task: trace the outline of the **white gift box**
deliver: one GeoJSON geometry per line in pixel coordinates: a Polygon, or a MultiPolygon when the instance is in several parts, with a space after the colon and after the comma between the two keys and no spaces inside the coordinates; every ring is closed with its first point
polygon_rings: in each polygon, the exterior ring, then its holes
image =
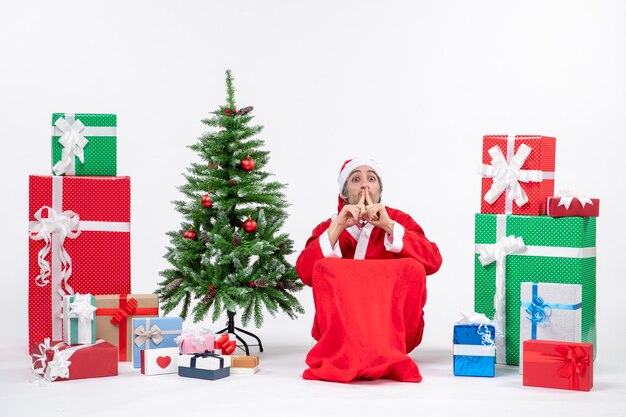
{"type": "Polygon", "coordinates": [[[178,363],[179,351],[178,347],[169,347],[171,348],[166,348],[143,350],[140,351],[141,363],[141,373],[147,375],[156,375],[177,373],[178,369],[178,363]]]}
{"type": "Polygon", "coordinates": [[[520,328],[520,373],[523,373],[523,341],[529,339],[575,342],[581,342],[582,302],[582,286],[578,284],[563,284],[522,282],[521,287],[520,328]]]}

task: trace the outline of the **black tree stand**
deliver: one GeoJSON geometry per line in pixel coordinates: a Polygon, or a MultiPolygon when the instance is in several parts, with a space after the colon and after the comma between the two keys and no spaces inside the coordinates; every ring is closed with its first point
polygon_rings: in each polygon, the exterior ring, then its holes
{"type": "Polygon", "coordinates": [[[227,310],[228,321],[227,322],[227,327],[221,330],[216,332],[216,334],[225,333],[223,332],[235,334],[237,340],[240,341],[243,346],[237,345],[237,347],[245,351],[246,355],[250,356],[249,350],[249,346],[258,346],[260,351],[263,352],[262,344],[260,338],[254,334],[245,330],[235,326],[234,316],[237,313],[227,310]],[[259,343],[257,344],[248,344],[243,338],[239,336],[236,331],[240,332],[253,338],[259,343]]]}

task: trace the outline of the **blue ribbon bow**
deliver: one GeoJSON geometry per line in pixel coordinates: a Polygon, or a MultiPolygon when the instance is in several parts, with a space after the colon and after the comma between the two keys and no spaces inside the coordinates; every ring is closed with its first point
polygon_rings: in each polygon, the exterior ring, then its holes
{"type": "Polygon", "coordinates": [[[534,282],[532,285],[532,298],[531,302],[522,302],[521,306],[526,308],[526,319],[531,321],[531,339],[535,340],[537,337],[537,324],[549,325],[548,317],[551,315],[553,309],[575,310],[581,308],[581,303],[573,304],[545,303],[542,297],[538,297],[538,283],[534,282]]]}

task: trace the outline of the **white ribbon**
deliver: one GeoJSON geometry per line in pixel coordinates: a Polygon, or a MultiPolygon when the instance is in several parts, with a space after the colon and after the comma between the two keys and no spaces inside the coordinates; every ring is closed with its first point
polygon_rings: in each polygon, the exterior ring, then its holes
{"type": "Polygon", "coordinates": [[[461,320],[458,321],[454,324],[494,324],[485,314],[481,313],[471,312],[473,313],[459,312],[462,316],[461,320]]]}
{"type": "Polygon", "coordinates": [[[573,190],[565,189],[567,190],[560,190],[557,196],[561,198],[557,206],[565,206],[566,209],[570,209],[569,208],[573,199],[578,199],[584,208],[587,203],[593,205],[593,201],[588,197],[583,194],[573,190]]]}
{"type": "Polygon", "coordinates": [[[62,159],[54,165],[53,170],[56,175],[60,175],[67,174],[71,175],[75,174],[75,158],[79,159],[81,163],[84,163],[84,147],[87,145],[88,141],[82,133],[85,128],[84,124],[79,120],[73,120],[71,116],[65,115],[69,121],[60,116],[54,124],[63,134],[58,141],[63,147],[62,159]]]}
{"type": "Polygon", "coordinates": [[[543,178],[541,171],[535,170],[521,170],[522,166],[532,150],[533,149],[525,144],[521,144],[516,154],[507,161],[499,147],[495,146],[488,150],[488,152],[492,159],[492,164],[488,165],[482,164],[478,173],[487,178],[493,178],[493,183],[489,191],[485,195],[483,199],[492,205],[504,191],[508,189],[507,199],[514,200],[517,206],[521,207],[528,202],[528,197],[522,188],[519,182],[541,182],[543,178]]]}
{"type": "Polygon", "coordinates": [[[95,344],[88,344],[71,347],[68,343],[60,342],[54,346],[50,347],[50,338],[45,338],[43,343],[38,346],[40,354],[33,353],[33,358],[36,358],[31,367],[34,373],[35,378],[40,380],[41,383],[51,382],[59,378],[69,378],[70,373],[69,368],[72,362],[69,360],[76,351],[102,343],[105,340],[98,339],[95,344]],[[51,350],[54,351],[53,361],[47,362],[47,352],[51,350]],[[39,364],[43,365],[37,369],[36,367],[39,364]],[[65,349],[60,349],[65,347],[65,349]]]}
{"type": "Polygon", "coordinates": [[[78,319],[77,338],[76,344],[87,344],[92,342],[92,322],[94,318],[94,312],[97,308],[91,304],[92,297],[90,294],[82,295],[77,293],[73,298],[73,301],[68,303],[67,321],[64,322],[65,341],[69,343],[74,343],[71,339],[71,326],[70,321],[73,317],[78,319]]]}
{"type": "Polygon", "coordinates": [[[60,214],[48,206],[42,206],[34,215],[36,222],[31,223],[29,227],[30,234],[30,238],[34,240],[44,240],[45,246],[38,252],[38,263],[40,268],[40,272],[36,279],[36,284],[40,286],[45,286],[50,282],[49,280],[51,273],[50,263],[45,259],[53,246],[51,241],[53,234],[58,240],[58,244],[55,244],[56,252],[53,256],[56,255],[61,263],[61,280],[63,284],[57,288],[61,296],[68,294],[73,294],[73,291],[67,282],[71,276],[72,270],[72,260],[63,245],[66,237],[75,238],[80,235],[80,219],[78,215],[72,211],[65,211],[60,214]],[[47,217],[43,219],[42,214],[43,210],[47,210],[47,217]]]}
{"type": "Polygon", "coordinates": [[[494,245],[483,245],[479,255],[479,261],[484,267],[495,261],[496,267],[496,289],[494,297],[494,309],[495,307],[494,321],[496,329],[496,335],[495,339],[496,345],[497,363],[506,363],[506,347],[505,343],[506,313],[506,256],[510,254],[521,252],[526,248],[523,238],[511,235],[500,238],[494,245]]]}

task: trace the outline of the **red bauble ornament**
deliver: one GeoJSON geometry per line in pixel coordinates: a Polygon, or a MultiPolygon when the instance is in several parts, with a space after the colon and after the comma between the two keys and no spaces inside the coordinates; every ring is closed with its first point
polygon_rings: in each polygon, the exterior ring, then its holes
{"type": "Polygon", "coordinates": [[[242,158],[240,165],[243,171],[249,172],[255,169],[255,161],[249,156],[243,159],[242,158]]]}
{"type": "Polygon", "coordinates": [[[215,287],[211,284],[209,288],[211,290],[215,289],[213,288],[215,287]]]}
{"type": "Polygon", "coordinates": [[[196,240],[197,238],[197,234],[192,229],[188,229],[190,230],[185,231],[183,235],[183,236],[185,239],[196,240]]]}
{"type": "Polygon", "coordinates": [[[213,206],[213,204],[209,195],[207,194],[202,197],[202,205],[205,207],[209,208],[213,206]]]}
{"type": "Polygon", "coordinates": [[[237,109],[236,108],[232,110],[233,114],[237,114],[237,109]]]}
{"type": "Polygon", "coordinates": [[[248,284],[249,287],[255,287],[255,283],[252,281],[251,280],[248,284]]]}
{"type": "Polygon", "coordinates": [[[225,112],[226,116],[230,116],[231,114],[230,109],[226,109],[225,112]]]}
{"type": "Polygon", "coordinates": [[[247,233],[251,233],[255,232],[257,228],[257,224],[253,219],[249,218],[243,223],[243,228],[247,233]]]}

